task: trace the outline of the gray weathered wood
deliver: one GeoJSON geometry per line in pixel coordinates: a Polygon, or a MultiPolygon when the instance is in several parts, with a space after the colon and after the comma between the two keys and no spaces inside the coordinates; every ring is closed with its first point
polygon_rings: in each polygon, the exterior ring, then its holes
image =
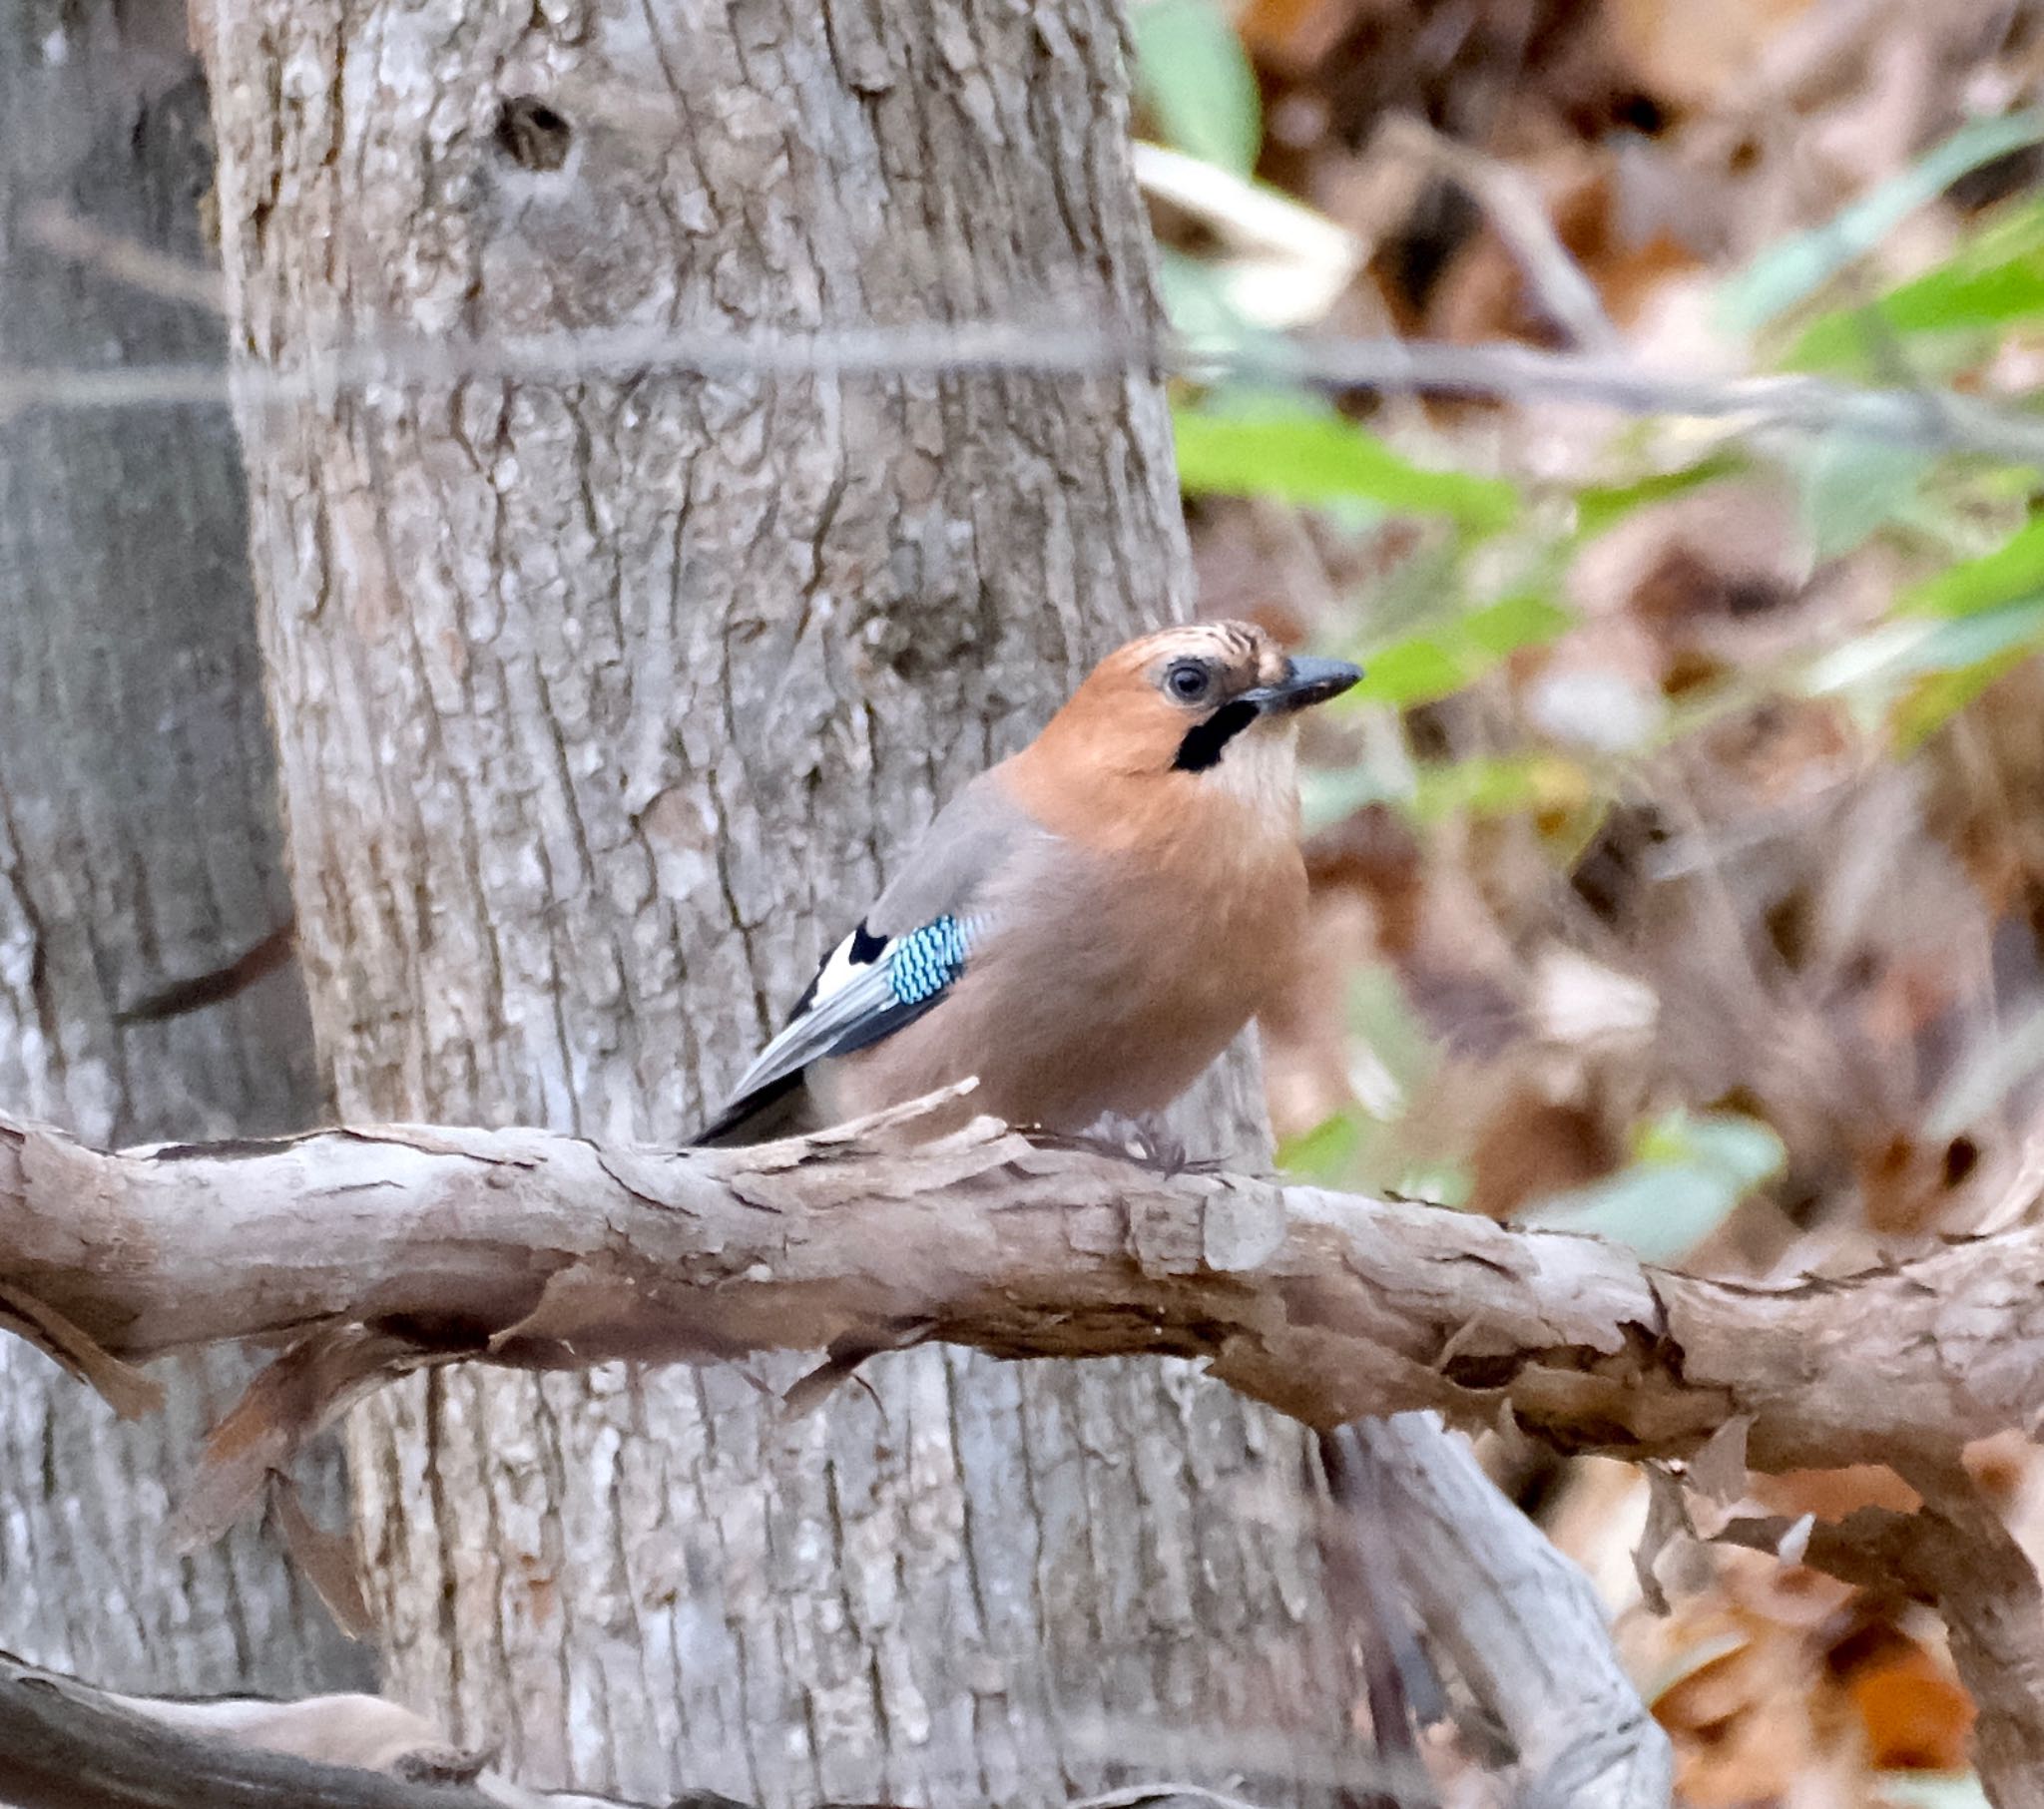
{"type": "Polygon", "coordinates": [[[418,1737],[390,1705],[362,1696],[329,1696],[283,1707],[234,1700],[197,1703],[115,1695],[27,1665],[0,1651],[0,1799],[14,1809],[611,1809],[608,1805],[548,1803],[500,1788],[489,1794],[464,1782],[433,1781],[429,1766],[461,1755],[419,1749],[418,1737]],[[419,1779],[370,1768],[376,1735],[408,1735],[419,1779]]]}
{"type": "Polygon", "coordinates": [[[1464,1443],[1447,1438],[1432,1414],[1408,1413],[1361,1425],[1355,1434],[1381,1466],[1381,1532],[1412,1599],[1477,1695],[1501,1720],[1525,1771],[1516,1809],[1664,1809],[1672,1797],[1674,1763],[1669,1739],[1647,1709],[1612,1648],[1594,1589],[1583,1573],[1545,1541],[1522,1539],[1523,1519],[1492,1485],[1464,1443]]]}

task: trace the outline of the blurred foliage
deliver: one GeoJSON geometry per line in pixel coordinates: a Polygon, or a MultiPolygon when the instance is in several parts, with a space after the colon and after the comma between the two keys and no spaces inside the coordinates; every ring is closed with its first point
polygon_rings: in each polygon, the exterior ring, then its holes
{"type": "Polygon", "coordinates": [[[1814,295],[1874,249],[1909,216],[1933,202],[1959,179],[2044,137],[2044,115],[2026,113],[1971,121],[1938,146],[1818,226],[1775,243],[1723,286],[1721,303],[1727,322],[1740,331],[1757,331],[1814,295]]]}
{"type": "Polygon", "coordinates": [[[1636,1129],[1629,1165],[1606,1179],[1547,1198],[1527,1216],[1548,1228],[1595,1234],[1630,1247],[1649,1262],[1674,1262],[1720,1227],[1749,1191],[1782,1170],[1787,1153],[1777,1132],[1753,1119],[1727,1114],[1694,1117],[1679,1109],[1636,1129]]]}
{"type": "MultiPolygon", "coordinates": [[[[1301,790],[1315,900],[1315,969],[1265,1038],[1280,1165],[1310,1179],[1608,1237],[1652,1259],[1766,1277],[1863,1262],[2026,1197],[2044,1119],[2044,473],[1990,457],[1755,422],[1621,421],[1529,397],[1489,403],[1184,382],[1172,405],[1205,607],[1362,662],[1365,680],[1307,724],[1301,790]]],[[[1781,373],[1922,394],[1926,421],[1950,393],[2025,408],[2044,379],[2044,52],[1930,9],[1816,54],[1805,87],[1762,62],[1791,35],[1799,3],[1703,14],[1661,3],[1373,8],[1358,0],[1138,0],[1135,31],[1144,127],[1216,171],[1194,227],[1160,214],[1167,308],[1202,346],[1305,330],[1556,345],[1569,330],[1541,294],[1540,259],[1572,259],[1610,317],[1621,353],[1692,378],[1781,373]],[[1274,308],[1271,268],[1249,255],[1276,195],[1359,245],[1318,311],[1274,308]],[[1378,132],[1396,110],[1438,132],[1378,132]]],[[[1963,1809],[1984,1799],[1963,1768],[1972,1715],[1933,1626],[1760,1554],[1713,1555],[1677,1616],[1644,1632],[1625,1517],[1646,1512],[1633,1474],[1572,1533],[1564,1503],[1549,1525],[1601,1577],[1697,1804],[1871,1803],[1963,1809]]],[[[1872,1475],[1753,1480],[1768,1513],[1908,1507],[1897,1480],[1872,1475]]],[[[2044,1503],[2025,1455],[2001,1499],[2044,1503]]]]}
{"type": "Polygon", "coordinates": [[[1139,99],[1157,121],[1168,144],[1242,177],[1251,174],[1262,138],[1261,102],[1256,77],[1234,28],[1214,0],[1147,0],[1133,11],[1139,99]]]}
{"type": "Polygon", "coordinates": [[[1972,234],[1955,253],[1920,274],[1872,298],[1823,309],[1803,323],[1783,358],[1788,368],[1833,371],[1861,377],[1877,376],[1891,353],[1904,350],[1917,373],[1927,375],[1976,363],[1993,334],[2044,318],[2044,204],[2025,202],[1972,234]]]}
{"type": "Polygon", "coordinates": [[[1426,469],[1404,458],[1376,437],[1302,398],[1265,397],[1234,399],[1224,396],[1174,411],[1181,484],[1189,495],[1221,492],[1268,497],[1302,505],[1369,504],[1386,511],[1443,515],[1474,533],[1494,532],[1517,520],[1520,510],[1517,492],[1502,481],[1451,471],[1426,469]]]}
{"type": "MultiPolygon", "coordinates": [[[[1787,662],[1767,679],[1787,693],[1843,697],[1883,718],[1896,755],[1905,755],[2003,673],[2044,646],[2044,518],[2027,515],[2031,475],[1834,432],[1760,446],[1713,443],[1691,462],[1580,484],[1559,513],[1512,481],[1416,461],[1312,391],[1238,393],[1185,390],[1173,407],[1182,482],[1188,496],[1262,498],[1324,514],[1351,534],[1396,517],[1444,519],[1451,537],[1419,540],[1352,605],[1338,650],[1362,661],[1367,676],[1335,713],[1406,712],[1455,698],[1519,655],[1553,646],[1579,619],[1557,582],[1571,556],[1643,511],[1726,481],[1771,473],[1793,493],[1813,558],[1833,561],[1885,533],[1918,556],[1928,547],[1946,556],[1874,622],[1803,663],[1787,662]],[[1998,519],[2008,537],[1968,556],[1953,556],[1998,519]],[[1402,567],[1424,593],[1416,613],[1397,596],[1402,567]],[[1497,590],[1499,571],[1537,580],[1497,590]]],[[[1901,219],[1933,202],[1957,177],[2044,137],[2044,114],[1976,120],[1825,224],[1783,240],[1721,284],[1722,313],[1752,330],[1789,322],[1782,364],[1866,375],[1873,347],[1922,336],[2010,329],[2044,316],[2044,203],[2018,202],[1967,234],[1943,261],[1869,301],[1826,305],[1901,219]]],[[[1520,745],[1442,761],[1408,745],[1398,758],[1314,769],[1304,779],[1308,825],[1327,825],[1368,804],[1389,804],[1419,829],[1513,814],[1548,822],[1616,802],[1628,774],[1521,723],[1520,745]]],[[[1716,1228],[1745,1193],[1781,1168],[1781,1145],[1761,1124],[1677,1115],[1648,1122],[1634,1163],[1603,1184],[1556,1197],[1554,1211],[1672,1260],[1716,1228]],[[1686,1125],[1679,1158],[1667,1140],[1686,1125]]],[[[1253,167],[1257,114],[1241,95],[1244,63],[1219,9],[1200,0],[1157,0],[1136,14],[1144,95],[1175,143],[1244,174],[1253,167]]],[[[1359,1105],[1286,1142],[1284,1160],[1323,1179],[1354,1181],[1368,1166],[1359,1105]]],[[[1168,251],[1169,296],[1185,331],[1247,330],[1206,281],[1196,258],[1168,251]]]]}

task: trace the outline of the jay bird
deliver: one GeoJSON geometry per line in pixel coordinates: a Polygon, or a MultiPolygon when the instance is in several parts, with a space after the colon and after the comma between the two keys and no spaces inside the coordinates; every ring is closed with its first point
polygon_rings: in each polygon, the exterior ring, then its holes
{"type": "Polygon", "coordinates": [[[786,1023],[755,1061],[699,1143],[746,1143],[822,1128],[977,1077],[973,1095],[916,1127],[927,1137],[983,1112],[1017,1125],[1077,1135],[1104,1118],[1136,1119],[1159,1112],[1192,1085],[1291,975],[1307,911],[1294,771],[1299,710],[1344,692],[1362,675],[1347,663],[1288,657],[1258,627],[1226,621],[1165,629],[1109,654],[1028,747],[979,775],[945,806],[862,921],[825,959],[786,1023]]]}
{"type": "MultiPolygon", "coordinates": [[[[978,776],[944,808],[863,920],[825,959],[781,1031],[765,1047],[698,1143],[747,1143],[818,1128],[918,1098],[974,1076],[979,1086],[954,1109],[918,1121],[913,1134],[931,1136],[982,1111],[1012,1124],[1077,1136],[1102,1120],[1156,1114],[1183,1093],[1293,975],[1307,909],[1294,771],[1299,711],[1344,692],[1362,674],[1348,663],[1288,657],[1258,627],[1228,621],[1164,629],[1109,654],[1030,746],[978,776]]],[[[1438,1719],[1438,1688],[1375,1565],[1358,1573],[1367,1598],[1357,1604],[1379,1744],[1417,1765],[1407,1718],[1438,1719]]],[[[1367,1446],[1324,1444],[1330,1484],[1347,1499],[1369,1478],[1367,1446]]]]}

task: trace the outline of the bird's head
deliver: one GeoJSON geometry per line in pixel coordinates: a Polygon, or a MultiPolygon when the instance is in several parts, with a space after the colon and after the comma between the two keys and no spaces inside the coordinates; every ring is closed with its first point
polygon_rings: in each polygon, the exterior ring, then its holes
{"type": "Polygon", "coordinates": [[[1290,782],[1289,755],[1300,711],[1342,693],[1362,676],[1358,668],[1342,662],[1288,656],[1263,629],[1242,622],[1214,622],[1170,628],[1128,643],[1100,662],[1046,731],[1043,740],[1063,763],[1123,777],[1182,775],[1213,779],[1235,790],[1282,749],[1283,781],[1290,782]]]}

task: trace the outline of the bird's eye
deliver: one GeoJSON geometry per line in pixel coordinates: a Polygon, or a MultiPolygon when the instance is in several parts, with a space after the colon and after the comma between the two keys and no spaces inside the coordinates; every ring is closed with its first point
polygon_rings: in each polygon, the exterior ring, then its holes
{"type": "Polygon", "coordinates": [[[1181,702],[1196,702],[1206,696],[1212,684],[1212,675],[1206,666],[1196,661],[1180,661],[1170,667],[1165,676],[1165,684],[1171,695],[1181,702]]]}

